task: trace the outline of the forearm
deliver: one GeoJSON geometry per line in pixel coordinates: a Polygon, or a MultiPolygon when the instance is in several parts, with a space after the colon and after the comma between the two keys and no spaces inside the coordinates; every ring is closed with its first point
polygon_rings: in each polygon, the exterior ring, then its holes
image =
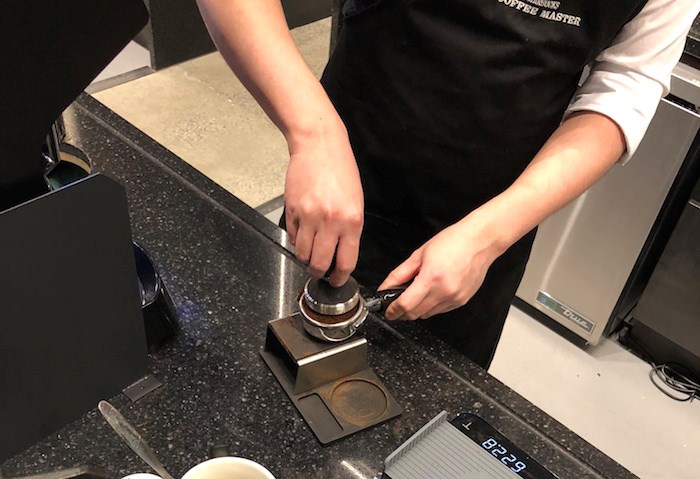
{"type": "Polygon", "coordinates": [[[197,0],[201,13],[214,42],[224,58],[234,72],[285,136],[292,147],[294,142],[328,128],[342,128],[342,124],[321,85],[307,66],[290,35],[279,0],[197,0]]]}
{"type": "Polygon", "coordinates": [[[549,216],[570,202],[586,190],[605,174],[624,152],[625,144],[623,135],[616,123],[605,116],[590,112],[583,112],[567,119],[554,133],[518,179],[506,190],[466,217],[462,223],[482,232],[484,238],[490,238],[488,247],[495,257],[499,255],[549,216]]]}
{"type": "Polygon", "coordinates": [[[344,284],[357,263],[364,207],[359,173],[345,127],[322,86],[306,64],[292,38],[279,0],[197,0],[209,32],[225,60],[287,139],[290,157],[285,183],[286,228],[298,259],[308,265],[309,275],[322,278],[335,257],[335,264],[329,280],[334,287],[344,284]]]}

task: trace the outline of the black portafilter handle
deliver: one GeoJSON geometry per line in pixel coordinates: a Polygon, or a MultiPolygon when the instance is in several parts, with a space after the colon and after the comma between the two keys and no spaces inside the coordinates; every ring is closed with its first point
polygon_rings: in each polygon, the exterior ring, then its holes
{"type": "Polygon", "coordinates": [[[384,313],[390,304],[398,298],[408,287],[410,283],[393,288],[379,291],[371,293],[363,297],[366,309],[371,312],[377,312],[384,313]]]}

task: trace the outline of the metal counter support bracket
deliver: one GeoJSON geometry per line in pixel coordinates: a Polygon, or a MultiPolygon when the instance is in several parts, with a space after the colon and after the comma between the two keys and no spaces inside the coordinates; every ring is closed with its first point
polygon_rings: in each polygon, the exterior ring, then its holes
{"type": "Polygon", "coordinates": [[[301,318],[298,314],[268,322],[266,343],[261,355],[321,444],[326,444],[402,414],[402,409],[369,367],[367,361],[367,341],[363,338],[349,340],[341,343],[325,343],[312,338],[304,331],[301,318]]]}

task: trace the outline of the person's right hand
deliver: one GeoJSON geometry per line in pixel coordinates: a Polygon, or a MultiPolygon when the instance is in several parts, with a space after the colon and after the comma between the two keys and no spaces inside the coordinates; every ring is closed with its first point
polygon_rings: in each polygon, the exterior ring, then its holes
{"type": "Polygon", "coordinates": [[[291,157],[285,187],[286,227],[299,259],[309,265],[309,272],[317,278],[325,274],[336,252],[336,265],[329,279],[333,286],[343,285],[357,263],[360,235],[363,222],[363,195],[358,171],[345,128],[324,89],[299,52],[289,31],[280,0],[196,0],[212,38],[229,65],[270,118],[286,137],[291,157]]]}
{"type": "Polygon", "coordinates": [[[329,278],[331,285],[337,287],[344,284],[355,267],[358,259],[359,242],[363,224],[364,202],[359,173],[344,125],[324,122],[323,132],[307,135],[289,142],[290,160],[286,176],[285,193],[286,228],[299,260],[308,265],[309,275],[318,278],[323,277],[330,266],[335,253],[335,266],[329,278]]]}

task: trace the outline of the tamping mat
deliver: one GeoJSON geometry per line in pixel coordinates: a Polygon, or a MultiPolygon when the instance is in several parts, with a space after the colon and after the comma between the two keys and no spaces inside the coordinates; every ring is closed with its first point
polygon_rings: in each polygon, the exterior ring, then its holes
{"type": "Polygon", "coordinates": [[[341,343],[326,343],[312,338],[304,331],[300,314],[271,321],[268,325],[266,344],[261,355],[321,444],[326,444],[402,414],[402,409],[367,364],[367,341],[363,338],[353,338],[341,343]]]}

